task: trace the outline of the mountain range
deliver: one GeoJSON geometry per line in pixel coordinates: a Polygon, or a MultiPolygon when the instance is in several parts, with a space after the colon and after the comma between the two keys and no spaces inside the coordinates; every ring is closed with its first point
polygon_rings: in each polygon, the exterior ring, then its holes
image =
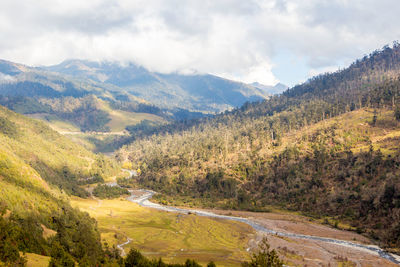
{"type": "Polygon", "coordinates": [[[280,84],[270,87],[257,84],[251,85],[233,81],[209,74],[200,75],[164,74],[152,72],[132,63],[124,65],[114,62],[94,62],[82,60],[67,60],[58,65],[43,67],[31,67],[6,61],[0,59],[0,95],[7,96],[44,97],[49,98],[73,96],[74,97],[81,97],[89,94],[93,94],[103,98],[124,101],[136,101],[151,104],[160,108],[171,109],[182,109],[207,113],[224,111],[241,105],[248,101],[256,101],[263,100],[274,92],[281,91],[287,87],[280,84]]]}
{"type": "Polygon", "coordinates": [[[119,146],[129,139],[129,132],[144,128],[148,128],[171,121],[209,116],[214,113],[232,109],[250,101],[260,101],[270,96],[273,91],[286,89],[284,85],[279,84],[274,87],[264,86],[260,84],[250,85],[225,79],[210,74],[200,75],[163,74],[152,72],[132,63],[124,64],[113,62],[94,62],[82,60],[68,60],[58,65],[43,67],[32,67],[21,64],[0,60],[0,104],[14,111],[45,121],[54,129],[60,132],[73,134],[74,140],[78,139],[89,148],[98,151],[107,151],[119,146]],[[103,137],[92,133],[111,132],[114,136],[103,137]]]}
{"type": "Polygon", "coordinates": [[[119,63],[107,62],[93,62],[81,60],[67,60],[58,65],[46,67],[44,69],[54,72],[106,84],[111,84],[120,88],[131,94],[144,99],[149,102],[159,107],[166,108],[181,108],[193,111],[208,112],[219,112],[239,106],[248,101],[256,101],[261,100],[272,94],[272,91],[286,89],[284,85],[271,86],[251,85],[233,81],[209,74],[183,75],[178,73],[166,74],[152,72],[142,67],[132,63],[123,65],[119,63]]]}

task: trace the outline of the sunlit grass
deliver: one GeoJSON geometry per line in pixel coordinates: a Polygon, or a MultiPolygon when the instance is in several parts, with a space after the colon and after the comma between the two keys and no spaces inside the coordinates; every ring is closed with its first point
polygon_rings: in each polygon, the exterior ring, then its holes
{"type": "Polygon", "coordinates": [[[107,242],[110,246],[125,242],[128,236],[134,241],[125,247],[127,251],[134,246],[150,257],[161,257],[168,262],[183,262],[188,258],[192,258],[204,264],[212,260],[223,266],[238,265],[249,256],[246,251],[249,237],[253,232],[252,227],[241,223],[214,219],[193,215],[186,215],[164,212],[146,208],[122,199],[97,201],[97,200],[73,198],[72,205],[77,206],[86,211],[98,221],[103,243],[107,242]]]}
{"type": "Polygon", "coordinates": [[[40,255],[31,253],[26,253],[27,261],[27,267],[46,267],[49,265],[50,257],[40,255]]]}

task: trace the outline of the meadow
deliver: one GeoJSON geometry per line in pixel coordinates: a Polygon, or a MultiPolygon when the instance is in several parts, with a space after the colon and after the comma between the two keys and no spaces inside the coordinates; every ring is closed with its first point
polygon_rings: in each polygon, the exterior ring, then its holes
{"type": "Polygon", "coordinates": [[[250,226],[242,223],[212,219],[191,214],[187,215],[158,211],[141,207],[124,199],[105,200],[85,199],[75,197],[70,200],[73,206],[87,212],[98,221],[98,226],[101,233],[102,243],[106,242],[110,247],[126,242],[128,237],[133,240],[123,248],[128,252],[130,248],[137,248],[146,256],[153,258],[161,257],[167,262],[182,263],[188,258],[194,259],[204,266],[212,260],[219,266],[239,266],[242,261],[248,259],[249,255],[247,251],[249,241],[254,232],[250,226]]]}

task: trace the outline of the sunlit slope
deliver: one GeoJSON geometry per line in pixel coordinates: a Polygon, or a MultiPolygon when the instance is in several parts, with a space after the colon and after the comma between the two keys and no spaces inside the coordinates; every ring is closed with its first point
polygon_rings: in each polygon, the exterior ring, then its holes
{"type": "Polygon", "coordinates": [[[119,132],[124,131],[127,126],[131,126],[136,125],[142,121],[147,120],[153,122],[157,124],[161,124],[166,123],[165,119],[159,116],[153,114],[147,113],[133,112],[115,109],[114,109],[105,101],[100,100],[100,109],[108,113],[110,121],[105,125],[109,127],[111,132],[119,132]]]}
{"type": "Polygon", "coordinates": [[[160,201],[176,204],[217,206],[232,209],[265,210],[271,205],[304,212],[311,216],[322,218],[326,216],[350,223],[358,232],[365,232],[381,242],[382,246],[400,248],[400,224],[397,215],[400,208],[400,153],[398,147],[398,133],[400,117],[400,45],[394,43],[393,47],[386,47],[356,61],[347,68],[315,77],[263,102],[249,103],[230,112],[189,123],[177,123],[162,127],[151,136],[138,136],[132,144],[120,150],[116,157],[122,161],[128,161],[141,170],[139,180],[141,184],[164,194],[158,197],[160,201]]]}
{"type": "Polygon", "coordinates": [[[87,195],[78,185],[90,177],[94,176],[110,175],[114,173],[113,163],[86,150],[51,129],[42,122],[33,120],[0,107],[0,232],[2,237],[0,241],[2,248],[0,255],[0,261],[14,262],[18,261],[19,252],[35,253],[28,255],[28,264],[32,264],[36,261],[45,264],[48,258],[36,255],[50,256],[54,246],[77,262],[84,260],[92,265],[96,265],[102,254],[100,239],[94,221],[89,216],[71,207],[68,202],[68,196],[64,193],[71,193],[83,196],[87,195]]]}
{"type": "Polygon", "coordinates": [[[157,258],[161,257],[168,262],[182,263],[188,258],[194,259],[205,266],[211,260],[216,262],[218,266],[237,266],[249,256],[246,251],[250,235],[254,232],[251,227],[243,223],[212,219],[194,215],[186,215],[159,211],[141,207],[136,204],[123,199],[107,200],[100,200],[73,198],[72,205],[86,211],[97,220],[101,234],[103,242],[107,242],[110,246],[125,243],[128,237],[132,239],[131,243],[125,246],[126,252],[131,248],[137,248],[145,255],[151,258],[157,258]]]}
{"type": "Polygon", "coordinates": [[[113,173],[116,167],[113,162],[100,155],[96,155],[71,141],[67,138],[52,130],[42,122],[27,118],[6,109],[0,106],[0,119],[4,125],[0,139],[0,151],[7,155],[12,155],[33,168],[40,174],[40,176],[51,184],[57,186],[69,193],[81,195],[86,194],[76,185],[80,181],[96,175],[105,176],[113,173]]]}
{"type": "Polygon", "coordinates": [[[87,96],[84,98],[79,98],[75,99],[71,98],[59,99],[52,100],[46,99],[41,99],[42,103],[51,106],[52,111],[48,113],[44,112],[40,113],[28,114],[28,116],[39,119],[44,121],[55,130],[64,134],[81,132],[97,132],[118,133],[122,133],[127,126],[132,126],[137,124],[144,120],[150,121],[156,124],[161,124],[166,123],[166,120],[160,116],[154,114],[142,112],[134,112],[126,110],[122,110],[112,106],[109,102],[96,97],[97,96],[87,96]],[[101,116],[102,118],[101,122],[96,122],[101,116]],[[97,112],[95,116],[89,115],[92,113],[97,112]]]}
{"type": "MultiPolygon", "coordinates": [[[[395,111],[391,108],[363,108],[290,131],[272,139],[270,133],[263,131],[263,119],[250,121],[245,125],[236,124],[237,128],[229,128],[222,125],[215,127],[208,126],[188,131],[136,141],[132,146],[120,151],[119,158],[125,157],[132,159],[132,163],[141,169],[142,173],[139,180],[143,185],[164,193],[158,199],[164,203],[179,205],[196,205],[217,206],[232,209],[265,210],[272,205],[294,210],[301,210],[309,215],[322,218],[326,216],[333,220],[347,222],[352,228],[384,242],[380,245],[398,246],[399,226],[396,215],[400,206],[400,122],[395,119],[395,111]]],[[[279,116],[291,116],[284,112],[264,119],[277,122],[279,116]]]]}

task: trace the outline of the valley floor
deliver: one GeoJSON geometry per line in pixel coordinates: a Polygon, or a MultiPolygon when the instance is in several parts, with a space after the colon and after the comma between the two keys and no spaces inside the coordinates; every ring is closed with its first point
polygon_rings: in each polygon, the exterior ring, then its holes
{"type": "MultiPolygon", "coordinates": [[[[126,243],[123,247],[126,252],[131,248],[135,247],[142,251],[144,255],[155,258],[161,257],[168,262],[183,262],[187,258],[192,258],[205,265],[212,259],[218,266],[239,266],[241,262],[248,259],[250,251],[256,248],[265,233],[255,231],[248,225],[241,222],[198,216],[194,214],[181,214],[142,207],[125,199],[109,200],[86,199],[74,198],[72,204],[87,212],[98,221],[103,242],[107,242],[110,246],[126,243]]],[[[343,246],[320,241],[310,240],[267,234],[268,240],[272,248],[277,250],[288,266],[398,266],[393,263],[366,249],[343,246]]],[[[285,233],[292,233],[345,240],[355,243],[366,244],[373,244],[370,240],[353,232],[330,228],[306,217],[291,213],[279,212],[261,213],[219,210],[212,210],[211,212],[222,215],[243,217],[252,220],[269,229],[285,233]]],[[[140,190],[134,194],[140,198],[140,190]]]]}
{"type": "MultiPolygon", "coordinates": [[[[382,258],[378,255],[364,249],[357,249],[350,247],[323,242],[272,235],[267,235],[271,248],[276,249],[281,257],[285,259],[287,265],[292,266],[390,266],[399,266],[391,262],[382,258]]],[[[372,244],[372,241],[361,235],[351,232],[332,228],[315,222],[305,217],[300,215],[270,212],[272,213],[262,213],[235,211],[212,210],[212,212],[223,215],[238,216],[248,218],[257,222],[264,227],[280,232],[292,233],[315,236],[344,240],[356,243],[365,244],[372,244]]],[[[259,232],[250,240],[249,247],[253,248],[257,247],[257,243],[266,235],[259,232]]]]}
{"type": "Polygon", "coordinates": [[[186,215],[145,208],[124,199],[104,200],[72,198],[71,204],[88,213],[97,220],[103,243],[107,242],[110,246],[125,243],[129,237],[132,241],[123,247],[126,252],[131,248],[137,248],[146,256],[153,258],[161,257],[167,262],[183,263],[188,258],[194,259],[204,266],[212,260],[219,266],[239,266],[242,261],[247,260],[249,256],[247,251],[250,238],[256,234],[251,227],[242,223],[218,219],[214,219],[193,215],[186,215]]]}

